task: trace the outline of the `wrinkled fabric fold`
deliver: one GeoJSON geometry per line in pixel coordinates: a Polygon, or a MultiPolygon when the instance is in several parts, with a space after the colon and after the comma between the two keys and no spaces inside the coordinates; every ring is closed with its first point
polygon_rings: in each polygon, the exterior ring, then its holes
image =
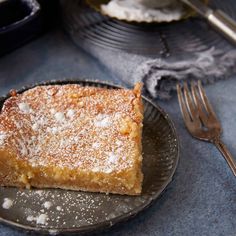
{"type": "Polygon", "coordinates": [[[213,47],[197,52],[185,52],[181,55],[177,55],[168,57],[163,57],[155,58],[154,56],[138,55],[125,52],[106,49],[90,44],[87,44],[82,46],[102,64],[106,67],[112,76],[122,81],[124,84],[132,86],[137,82],[141,81],[144,83],[144,87],[149,95],[154,98],[167,99],[171,98],[175,91],[176,83],[178,82],[194,80],[201,80],[203,84],[213,83],[219,80],[229,78],[236,73],[236,49],[235,49],[229,45],[224,49],[220,49],[213,47]]]}
{"type": "Polygon", "coordinates": [[[208,50],[202,52],[189,54],[189,58],[184,60],[178,61],[178,59],[170,61],[171,60],[158,58],[159,59],[149,60],[140,65],[133,75],[136,78],[143,81],[146,88],[152,97],[157,97],[163,99],[167,99],[171,97],[172,91],[174,91],[177,82],[195,80],[200,80],[204,83],[212,83],[217,80],[229,78],[231,74],[236,73],[236,50],[232,50],[227,52],[224,52],[213,47],[208,50]]]}

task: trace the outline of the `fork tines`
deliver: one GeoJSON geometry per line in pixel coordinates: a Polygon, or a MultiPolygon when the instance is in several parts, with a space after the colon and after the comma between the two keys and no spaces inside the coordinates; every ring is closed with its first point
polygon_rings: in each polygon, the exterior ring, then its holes
{"type": "Polygon", "coordinates": [[[223,143],[220,138],[221,130],[221,125],[214,112],[212,106],[211,106],[204,90],[202,86],[200,80],[196,83],[192,81],[191,84],[191,92],[186,82],[182,86],[177,83],[177,90],[179,102],[184,121],[186,126],[188,130],[194,137],[202,140],[211,142],[215,144],[222,154],[233,172],[234,176],[236,176],[236,162],[232,156],[229,151],[223,143]]]}
{"type": "Polygon", "coordinates": [[[201,80],[196,83],[197,82],[191,81],[191,93],[186,82],[184,82],[183,86],[177,84],[177,89],[178,97],[182,114],[186,123],[194,121],[197,125],[203,125],[207,127],[207,126],[212,124],[213,123],[219,123],[214,111],[211,105],[201,84],[201,80]]]}

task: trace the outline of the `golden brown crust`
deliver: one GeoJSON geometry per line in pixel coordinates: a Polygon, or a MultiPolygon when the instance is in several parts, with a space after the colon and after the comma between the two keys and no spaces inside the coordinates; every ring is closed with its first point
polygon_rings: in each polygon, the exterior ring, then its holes
{"type": "Polygon", "coordinates": [[[56,187],[60,188],[136,195],[140,193],[142,181],[141,164],[142,160],[141,151],[142,110],[141,93],[141,84],[137,84],[133,90],[120,89],[110,90],[101,88],[83,87],[75,85],[67,85],[39,86],[20,94],[15,95],[5,101],[0,116],[0,185],[4,186],[41,187],[56,187]]]}

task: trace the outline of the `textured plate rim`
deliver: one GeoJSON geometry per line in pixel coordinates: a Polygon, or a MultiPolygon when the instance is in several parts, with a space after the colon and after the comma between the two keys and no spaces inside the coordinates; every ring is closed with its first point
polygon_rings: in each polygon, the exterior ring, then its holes
{"type": "MultiPolygon", "coordinates": [[[[10,226],[12,226],[20,230],[25,230],[29,232],[33,232],[47,234],[53,234],[55,235],[60,234],[77,233],[81,233],[81,234],[94,232],[96,229],[98,233],[99,232],[110,228],[114,226],[127,221],[139,214],[153,204],[155,200],[157,200],[171,182],[176,171],[179,162],[180,150],[180,146],[179,139],[177,134],[176,129],[172,120],[166,112],[158,105],[153,102],[148,98],[142,95],[142,99],[151,104],[154,108],[158,110],[165,119],[170,127],[175,137],[176,143],[176,157],[173,163],[173,166],[168,178],[163,184],[160,189],[151,197],[145,201],[145,203],[131,211],[124,214],[111,220],[107,220],[100,223],[80,227],[70,228],[48,228],[36,227],[23,224],[10,220],[5,219],[0,216],[0,223],[10,226]]],[[[112,83],[108,81],[93,80],[85,79],[66,79],[62,80],[54,80],[44,81],[32,84],[25,86],[18,90],[16,90],[19,94],[27,90],[38,86],[72,84],[78,84],[82,86],[93,86],[93,84],[101,85],[105,87],[107,86],[111,89],[121,89],[126,87],[112,83]]],[[[0,102],[2,102],[10,96],[9,93],[7,95],[0,97],[0,102]]]]}

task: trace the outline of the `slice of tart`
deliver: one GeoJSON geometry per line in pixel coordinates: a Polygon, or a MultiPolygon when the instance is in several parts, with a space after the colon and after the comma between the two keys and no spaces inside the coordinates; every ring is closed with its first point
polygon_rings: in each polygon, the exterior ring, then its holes
{"type": "Polygon", "coordinates": [[[141,97],[141,85],[137,84],[133,90],[123,89],[109,89],[90,87],[84,87],[74,84],[58,85],[40,86],[27,90],[21,94],[13,93],[11,97],[6,100],[2,108],[0,116],[0,185],[5,186],[49,188],[63,188],[61,189],[136,195],[141,193],[143,175],[141,169],[142,158],[141,151],[141,140],[143,113],[141,97]]]}

